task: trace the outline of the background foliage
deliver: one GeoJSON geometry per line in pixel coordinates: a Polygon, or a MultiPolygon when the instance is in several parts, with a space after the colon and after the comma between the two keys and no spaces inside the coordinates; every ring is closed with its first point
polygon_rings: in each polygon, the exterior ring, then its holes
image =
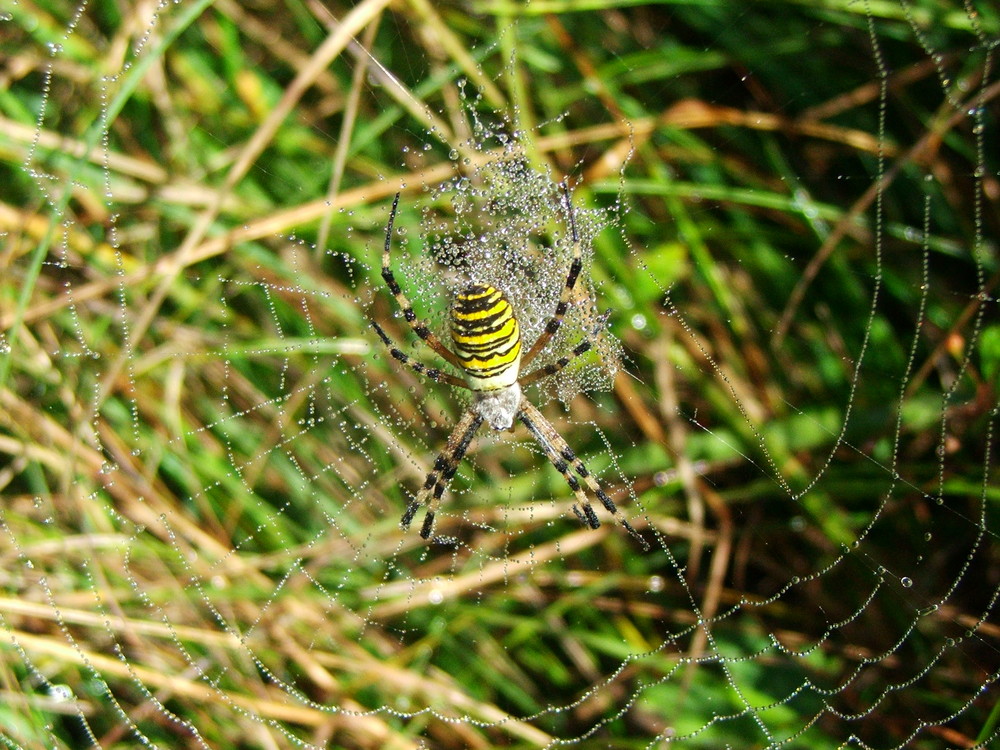
{"type": "Polygon", "coordinates": [[[0,737],[7,747],[538,747],[564,743],[595,747],[986,747],[998,732],[996,412],[1000,346],[996,309],[998,204],[996,8],[987,2],[624,2],[269,4],[225,1],[169,4],[4,3],[0,71],[0,488],[0,623],[0,737]],[[448,211],[428,190],[492,156],[472,133],[470,112],[505,113],[535,171],[571,181],[579,210],[611,209],[618,222],[595,238],[589,277],[625,358],[611,388],[545,404],[545,410],[655,548],[646,555],[614,524],[582,531],[570,515],[571,493],[524,435],[481,439],[458,475],[440,524],[464,542],[456,553],[428,547],[397,520],[462,406],[449,390],[421,381],[380,352],[367,317],[385,320],[398,341],[410,340],[377,273],[389,200],[401,188],[401,271],[420,292],[421,220],[448,211]]]}

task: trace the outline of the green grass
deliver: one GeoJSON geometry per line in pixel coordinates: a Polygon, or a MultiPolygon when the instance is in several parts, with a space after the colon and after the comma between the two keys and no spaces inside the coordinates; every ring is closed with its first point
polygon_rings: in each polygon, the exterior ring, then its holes
{"type": "MultiPolygon", "coordinates": [[[[324,47],[337,32],[319,5],[180,4],[152,19],[114,5],[16,4],[0,28],[8,54],[0,87],[0,492],[1,739],[6,747],[544,747],[734,747],[986,747],[997,735],[996,423],[1000,346],[996,312],[998,200],[996,43],[1000,14],[983,2],[972,17],[960,3],[573,3],[442,5],[417,2],[328,6],[358,44],[324,47]],[[576,525],[566,484],[524,432],[479,438],[447,493],[438,528],[462,539],[458,552],[430,547],[397,522],[462,410],[461,395],[414,376],[381,350],[368,321],[379,318],[409,353],[434,361],[408,331],[378,273],[389,203],[402,188],[395,263],[421,314],[441,318],[434,286],[411,261],[427,255],[422,222],[450,219],[451,201],[433,189],[494,157],[469,142],[471,110],[490,123],[504,111],[533,169],[570,182],[581,217],[604,209],[617,219],[594,239],[587,277],[624,350],[623,369],[605,390],[590,390],[563,404],[535,388],[531,394],[654,547],[647,555],[608,518],[597,533],[576,525]]],[[[577,376],[601,379],[597,357],[577,376]]]]}

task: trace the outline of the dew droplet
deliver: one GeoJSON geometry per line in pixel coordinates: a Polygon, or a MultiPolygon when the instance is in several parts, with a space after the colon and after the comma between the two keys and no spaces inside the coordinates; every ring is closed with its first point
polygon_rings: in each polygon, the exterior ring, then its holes
{"type": "Polygon", "coordinates": [[[49,687],[48,694],[53,701],[60,703],[67,702],[73,700],[74,694],[70,686],[63,684],[54,684],[49,687]]]}

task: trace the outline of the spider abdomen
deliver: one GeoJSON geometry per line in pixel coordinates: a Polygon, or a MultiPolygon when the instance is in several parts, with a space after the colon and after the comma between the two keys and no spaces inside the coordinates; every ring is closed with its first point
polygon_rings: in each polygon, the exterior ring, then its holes
{"type": "Polygon", "coordinates": [[[521,348],[519,325],[509,301],[502,291],[489,285],[473,284],[456,294],[451,309],[451,334],[454,345],[454,352],[460,360],[470,388],[475,391],[489,391],[508,387],[516,382],[520,368],[521,348]]]}

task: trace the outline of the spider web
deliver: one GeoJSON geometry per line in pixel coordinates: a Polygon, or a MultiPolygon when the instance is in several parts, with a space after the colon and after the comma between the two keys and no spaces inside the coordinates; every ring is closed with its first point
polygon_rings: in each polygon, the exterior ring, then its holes
{"type": "Polygon", "coordinates": [[[424,3],[270,7],[217,2],[133,6],[8,4],[0,28],[12,54],[4,64],[0,404],[3,673],[0,736],[5,747],[872,747],[989,747],[998,734],[996,417],[1000,354],[997,308],[997,11],[986,3],[605,5],[571,13],[561,2],[479,9],[486,17],[424,3]],[[647,554],[597,506],[602,529],[581,529],[570,511],[574,496],[528,435],[481,432],[451,484],[437,522],[461,542],[455,550],[431,546],[397,523],[464,407],[463,394],[417,377],[382,351],[369,322],[378,319],[408,354],[432,367],[443,364],[412,336],[379,272],[391,196],[402,190],[391,257],[395,274],[416,309],[445,341],[448,297],[471,278],[506,290],[531,344],[554,310],[573,251],[562,182],[568,183],[585,263],[578,294],[541,363],[551,363],[593,334],[597,350],[528,392],[654,548],[647,554]]]}

